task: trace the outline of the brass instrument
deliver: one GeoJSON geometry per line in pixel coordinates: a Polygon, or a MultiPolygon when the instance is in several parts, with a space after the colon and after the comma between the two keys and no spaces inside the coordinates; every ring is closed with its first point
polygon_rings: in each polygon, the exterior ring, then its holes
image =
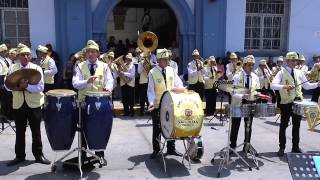
{"type": "Polygon", "coordinates": [[[233,63],[233,69],[232,74],[234,75],[235,74],[242,68],[243,64],[241,60],[237,60],[236,64],[234,65],[233,63]]]}
{"type": "Polygon", "coordinates": [[[120,56],[113,61],[113,62],[117,67],[117,71],[121,79],[122,78],[125,82],[129,82],[131,79],[128,78],[128,77],[120,75],[120,72],[129,72],[129,69],[125,62],[123,56],[125,55],[122,55],[120,56]]]}
{"type": "Polygon", "coordinates": [[[271,70],[269,69],[268,65],[264,65],[267,66],[262,70],[264,71],[264,75],[265,75],[267,79],[269,84],[271,84],[272,80],[273,80],[274,76],[271,75],[273,75],[271,70]]]}
{"type": "Polygon", "coordinates": [[[153,51],[157,48],[158,44],[158,37],[154,33],[150,31],[146,31],[139,35],[137,42],[138,46],[143,52],[142,54],[145,56],[144,59],[143,64],[142,64],[145,71],[148,73],[152,67],[152,65],[149,57],[149,53],[153,51]]]}
{"type": "Polygon", "coordinates": [[[314,63],[314,66],[311,71],[310,71],[306,74],[306,78],[307,78],[309,82],[314,82],[318,81],[318,77],[320,72],[320,63],[316,63],[315,65],[314,63]]]}
{"type": "Polygon", "coordinates": [[[74,56],[77,60],[77,61],[81,62],[85,61],[85,51],[83,48],[82,50],[77,52],[77,53],[74,54],[74,56]]]}

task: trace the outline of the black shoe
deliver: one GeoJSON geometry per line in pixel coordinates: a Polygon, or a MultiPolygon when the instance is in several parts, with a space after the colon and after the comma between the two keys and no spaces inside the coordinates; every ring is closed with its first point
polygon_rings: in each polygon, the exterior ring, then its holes
{"type": "Polygon", "coordinates": [[[10,161],[5,165],[9,166],[13,166],[25,161],[25,158],[16,158],[10,161]]]}
{"type": "Polygon", "coordinates": [[[294,153],[303,153],[303,151],[299,148],[293,148],[291,152],[294,153]]]}
{"type": "Polygon", "coordinates": [[[157,157],[158,153],[159,152],[154,151],[153,152],[150,156],[150,159],[155,159],[157,157]]]}
{"type": "Polygon", "coordinates": [[[182,156],[183,155],[179,152],[175,150],[168,150],[167,153],[167,155],[182,156]]]}
{"type": "Polygon", "coordinates": [[[277,153],[277,154],[279,157],[283,157],[284,155],[284,149],[280,148],[278,152],[277,153]]]}
{"type": "Polygon", "coordinates": [[[101,157],[101,165],[103,166],[107,166],[107,160],[103,157],[101,157]]]}
{"type": "Polygon", "coordinates": [[[42,155],[39,157],[37,157],[35,161],[36,163],[47,164],[47,165],[51,163],[51,162],[42,155]]]}

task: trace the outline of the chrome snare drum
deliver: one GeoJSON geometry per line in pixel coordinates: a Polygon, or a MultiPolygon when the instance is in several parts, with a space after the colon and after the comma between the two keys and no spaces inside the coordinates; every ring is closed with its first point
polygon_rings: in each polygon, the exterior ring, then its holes
{"type": "Polygon", "coordinates": [[[293,113],[294,113],[298,115],[305,116],[305,111],[308,109],[316,109],[314,110],[318,109],[318,103],[310,101],[311,100],[304,100],[302,101],[294,101],[292,109],[293,113]]]}
{"type": "Polygon", "coordinates": [[[260,104],[256,104],[256,108],[255,117],[272,117],[276,115],[276,105],[271,103],[258,103],[260,104]]]}
{"type": "Polygon", "coordinates": [[[246,108],[243,108],[243,105],[237,104],[238,105],[226,104],[225,107],[225,112],[226,110],[225,114],[229,117],[249,117],[248,114],[250,113],[246,113],[246,108]]]}

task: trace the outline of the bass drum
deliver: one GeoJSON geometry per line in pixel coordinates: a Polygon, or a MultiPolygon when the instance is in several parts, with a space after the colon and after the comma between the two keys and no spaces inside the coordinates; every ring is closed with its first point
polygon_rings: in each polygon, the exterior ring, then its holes
{"type": "Polygon", "coordinates": [[[192,91],[188,91],[180,93],[178,93],[171,91],[166,91],[163,95],[161,99],[160,106],[160,120],[162,135],[166,138],[176,138],[197,137],[202,127],[204,114],[203,109],[202,102],[200,98],[199,94],[192,91]]]}
{"type": "Polygon", "coordinates": [[[203,140],[201,136],[198,137],[194,138],[192,138],[188,139],[187,142],[187,148],[189,151],[188,150],[188,155],[189,155],[191,160],[197,161],[201,159],[203,155],[204,151],[203,142],[203,140]]]}

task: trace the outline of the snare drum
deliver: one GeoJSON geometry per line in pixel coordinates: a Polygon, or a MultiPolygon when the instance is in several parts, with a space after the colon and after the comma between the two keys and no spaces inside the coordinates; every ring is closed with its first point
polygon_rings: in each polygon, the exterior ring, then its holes
{"type": "Polygon", "coordinates": [[[276,105],[271,103],[258,103],[260,104],[256,104],[256,108],[255,117],[272,117],[276,115],[276,105]]]}
{"type": "Polygon", "coordinates": [[[232,105],[226,104],[225,106],[226,114],[229,116],[227,117],[232,117],[230,118],[235,117],[239,118],[242,117],[249,117],[247,116],[243,116],[243,109],[241,104],[235,104],[237,105],[231,104],[232,105]]]}
{"type": "Polygon", "coordinates": [[[305,110],[308,109],[317,109],[318,107],[318,103],[312,101],[306,100],[302,100],[304,101],[294,101],[292,109],[293,113],[294,113],[298,115],[305,116],[305,110]]]}
{"type": "Polygon", "coordinates": [[[69,150],[72,144],[76,130],[77,122],[76,97],[76,93],[74,91],[65,89],[54,89],[56,90],[51,90],[46,93],[46,101],[44,111],[44,119],[45,127],[48,139],[51,147],[54,151],[65,150],[69,150]]]}
{"type": "Polygon", "coordinates": [[[199,94],[192,91],[185,92],[181,93],[177,93],[170,91],[166,91],[163,95],[161,99],[160,106],[160,119],[161,129],[162,133],[165,138],[175,138],[194,137],[198,135],[202,127],[203,119],[204,115],[202,103],[199,94]]]}
{"type": "Polygon", "coordinates": [[[106,92],[86,92],[85,94],[84,113],[81,113],[84,115],[83,120],[84,133],[88,143],[88,148],[91,150],[98,151],[105,150],[111,133],[113,120],[111,107],[110,94],[106,92]]]}

